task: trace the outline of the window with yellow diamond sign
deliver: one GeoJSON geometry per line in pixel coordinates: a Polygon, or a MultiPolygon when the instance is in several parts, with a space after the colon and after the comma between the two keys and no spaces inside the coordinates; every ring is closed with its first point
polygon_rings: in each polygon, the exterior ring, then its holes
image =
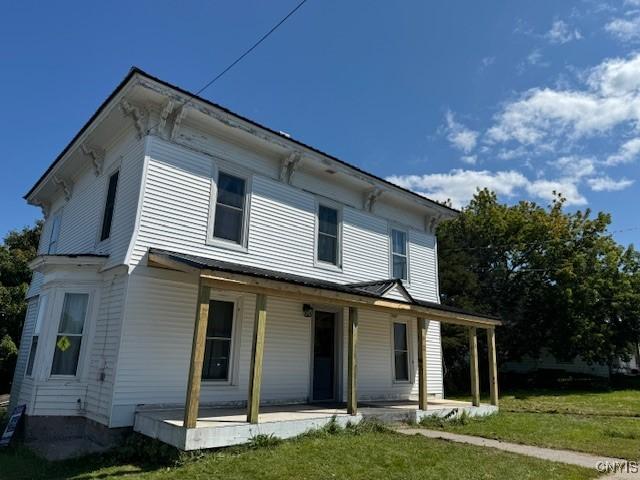
{"type": "Polygon", "coordinates": [[[54,356],[51,375],[76,375],[88,302],[88,295],[84,294],[66,293],[65,295],[55,348],[54,356]]]}

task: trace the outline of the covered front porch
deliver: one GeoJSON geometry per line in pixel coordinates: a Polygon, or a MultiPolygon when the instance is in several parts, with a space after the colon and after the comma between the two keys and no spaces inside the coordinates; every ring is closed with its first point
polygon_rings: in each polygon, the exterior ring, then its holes
{"type": "Polygon", "coordinates": [[[334,422],[344,428],[348,424],[356,424],[365,419],[376,419],[387,422],[418,422],[426,416],[451,417],[460,416],[463,412],[471,416],[481,416],[497,412],[497,406],[485,404],[475,406],[470,402],[450,400],[430,399],[426,410],[418,409],[418,402],[368,402],[360,404],[357,413],[349,414],[346,405],[316,404],[309,404],[261,406],[257,423],[249,423],[246,408],[201,407],[194,428],[183,428],[185,410],[181,408],[144,407],[136,412],[134,430],[145,435],[184,450],[224,447],[246,443],[258,435],[271,435],[281,438],[291,438],[334,422]]]}
{"type": "MultiPolygon", "coordinates": [[[[370,283],[345,285],[188,255],[151,249],[148,255],[148,267],[167,269],[196,274],[198,279],[198,295],[184,406],[173,404],[169,408],[145,404],[136,410],[134,430],[186,450],[227,446],[248,442],[254,435],[265,434],[285,438],[292,437],[334,421],[342,425],[359,422],[368,416],[390,421],[418,421],[426,415],[453,416],[466,412],[471,415],[483,415],[497,410],[498,394],[495,342],[495,327],[501,323],[496,319],[458,310],[433,303],[415,300],[409,296],[400,301],[369,289],[370,283]],[[265,337],[268,330],[268,299],[272,297],[300,303],[303,310],[310,305],[330,305],[344,310],[345,339],[344,344],[344,393],[329,403],[317,404],[261,405],[261,394],[265,337]],[[201,384],[212,292],[236,292],[255,296],[246,400],[223,409],[218,405],[200,405],[201,384]],[[391,398],[383,402],[358,394],[358,343],[359,319],[366,322],[373,313],[384,314],[391,318],[410,318],[416,347],[415,392],[410,398],[418,400],[391,398]],[[439,399],[429,395],[427,385],[427,330],[429,322],[452,323],[468,327],[469,335],[472,402],[466,403],[439,399]],[[477,338],[478,328],[487,330],[490,372],[490,405],[480,405],[477,338]]],[[[359,367],[366,372],[369,365],[365,364],[359,367]]],[[[310,393],[307,401],[317,398],[310,393]]],[[[375,282],[378,290],[381,282],[375,282]]]]}

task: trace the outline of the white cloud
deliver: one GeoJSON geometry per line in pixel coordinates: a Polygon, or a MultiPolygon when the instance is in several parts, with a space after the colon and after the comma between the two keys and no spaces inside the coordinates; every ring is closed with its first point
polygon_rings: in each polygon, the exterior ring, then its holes
{"type": "Polygon", "coordinates": [[[555,197],[555,193],[560,193],[566,200],[566,205],[585,205],[587,202],[586,198],[579,193],[577,186],[572,179],[546,180],[542,179],[529,183],[526,187],[527,192],[531,195],[551,202],[555,197]]]}
{"type": "Polygon", "coordinates": [[[589,158],[582,158],[574,156],[565,156],[549,162],[552,165],[558,170],[563,177],[568,178],[575,179],[575,180],[590,176],[596,173],[595,159],[589,158]]]}
{"type": "Polygon", "coordinates": [[[578,40],[583,37],[578,29],[573,29],[565,22],[561,20],[555,20],[553,23],[549,31],[545,34],[545,38],[551,43],[558,44],[564,44],[574,40],[578,40]]]}
{"type": "Polygon", "coordinates": [[[624,42],[633,42],[640,39],[640,16],[634,16],[636,17],[622,18],[616,18],[612,20],[605,25],[605,30],[613,36],[624,42]]]}
{"type": "Polygon", "coordinates": [[[477,155],[466,155],[461,157],[461,161],[467,164],[471,165],[475,165],[477,162],[477,155]]]}
{"type": "Polygon", "coordinates": [[[587,182],[592,190],[597,192],[604,191],[619,191],[627,188],[632,185],[635,181],[624,178],[619,180],[615,180],[607,176],[601,176],[603,177],[590,178],[587,182]]]}
{"type": "Polygon", "coordinates": [[[446,124],[447,138],[452,145],[466,154],[469,154],[476,146],[479,133],[478,132],[468,128],[455,120],[454,112],[448,111],[445,116],[446,124]]]}
{"type": "Polygon", "coordinates": [[[527,185],[528,181],[521,173],[514,171],[506,171],[496,172],[455,169],[447,173],[419,175],[393,176],[386,178],[391,182],[412,190],[423,193],[431,198],[441,201],[451,200],[453,206],[459,208],[467,204],[478,188],[488,188],[500,195],[510,197],[514,196],[517,190],[527,185]]]}
{"type": "Polygon", "coordinates": [[[618,126],[626,124],[635,128],[640,120],[640,53],[627,59],[609,59],[587,72],[583,89],[568,89],[534,88],[525,92],[517,99],[506,104],[495,118],[494,124],[487,132],[487,140],[494,143],[514,141],[524,145],[540,145],[562,139],[564,144],[581,138],[605,133],[618,126]]]}
{"type": "Polygon", "coordinates": [[[633,162],[637,158],[640,153],[640,138],[634,138],[622,144],[619,150],[616,154],[610,155],[607,159],[605,163],[608,165],[615,165],[633,162]]]}
{"type": "Polygon", "coordinates": [[[550,201],[554,198],[554,191],[562,194],[567,200],[567,205],[586,205],[586,200],[579,192],[575,180],[567,178],[552,180],[540,179],[532,182],[521,173],[513,170],[493,172],[486,170],[477,171],[473,170],[454,169],[447,173],[443,173],[420,175],[395,175],[386,179],[405,188],[422,193],[431,198],[441,201],[451,200],[453,206],[459,208],[467,204],[479,188],[487,188],[502,196],[510,198],[520,195],[528,194],[539,199],[550,201]]]}

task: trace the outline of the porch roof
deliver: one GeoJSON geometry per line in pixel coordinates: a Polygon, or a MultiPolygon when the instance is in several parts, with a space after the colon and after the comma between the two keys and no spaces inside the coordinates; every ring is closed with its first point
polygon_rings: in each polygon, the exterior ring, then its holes
{"type": "Polygon", "coordinates": [[[300,299],[302,301],[331,303],[346,306],[359,307],[403,315],[412,315],[442,322],[485,328],[491,328],[502,324],[499,318],[422,300],[417,300],[407,294],[408,301],[392,299],[382,296],[395,285],[405,289],[398,279],[390,279],[344,284],[283,272],[154,248],[148,250],[148,266],[190,272],[197,272],[205,283],[216,288],[300,299]]]}

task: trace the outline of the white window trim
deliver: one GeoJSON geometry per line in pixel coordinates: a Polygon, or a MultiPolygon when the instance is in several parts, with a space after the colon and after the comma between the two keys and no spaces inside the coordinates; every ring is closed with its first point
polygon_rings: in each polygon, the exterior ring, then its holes
{"type": "Polygon", "coordinates": [[[336,272],[343,272],[343,205],[339,203],[329,200],[316,198],[315,203],[314,240],[313,244],[314,250],[314,267],[336,272]],[[319,218],[319,209],[321,205],[330,208],[337,210],[337,265],[329,262],[323,261],[318,259],[319,218]]]}
{"type": "Polygon", "coordinates": [[[393,385],[404,385],[413,384],[415,375],[414,370],[412,332],[411,323],[405,319],[391,318],[390,329],[391,363],[391,377],[393,385]],[[408,380],[397,380],[395,377],[395,338],[394,323],[400,323],[405,324],[406,328],[407,344],[407,358],[408,380]]]}
{"type": "Polygon", "coordinates": [[[229,369],[227,379],[209,379],[201,378],[201,383],[203,388],[210,387],[229,387],[238,385],[238,369],[240,346],[240,334],[242,327],[243,307],[242,309],[243,298],[240,294],[212,292],[210,297],[210,301],[220,301],[231,302],[234,304],[233,313],[231,338],[229,358],[229,369]]]}
{"type": "Polygon", "coordinates": [[[393,242],[392,233],[394,229],[405,233],[406,251],[406,259],[407,279],[401,279],[404,286],[410,286],[411,273],[410,262],[410,229],[391,222],[388,227],[388,243],[389,253],[388,257],[389,261],[389,278],[394,278],[393,271],[393,242]]]}
{"type": "Polygon", "coordinates": [[[86,379],[89,369],[87,364],[93,333],[97,311],[96,306],[98,303],[98,296],[96,287],[89,287],[85,285],[71,285],[56,289],[51,306],[50,310],[52,321],[49,322],[50,327],[46,333],[46,337],[41,334],[43,342],[47,341],[48,347],[43,363],[46,367],[45,374],[45,378],[50,381],[61,380],[67,381],[72,380],[78,381],[86,379]],[[52,370],[58,332],[60,324],[65,295],[66,293],[73,294],[87,294],[88,298],[82,336],[81,346],[78,358],[78,363],[75,375],[66,375],[52,374],[52,370]]]}
{"type": "Polygon", "coordinates": [[[49,232],[49,235],[47,247],[47,254],[53,255],[57,253],[58,246],[59,242],[61,225],[63,209],[59,208],[51,217],[51,228],[49,232]],[[56,220],[58,224],[57,234],[55,238],[55,248],[52,252],[52,241],[54,237],[56,220]]]}
{"type": "Polygon", "coordinates": [[[225,161],[223,166],[219,166],[214,162],[212,162],[212,174],[210,191],[209,214],[207,233],[206,245],[218,247],[246,253],[248,253],[248,243],[250,219],[250,211],[253,181],[253,176],[251,173],[233,166],[229,166],[225,161]],[[218,189],[218,179],[220,171],[222,172],[245,180],[245,195],[243,209],[243,223],[241,233],[241,242],[237,243],[229,240],[218,238],[213,235],[214,231],[218,189]]]}
{"type": "Polygon", "coordinates": [[[117,203],[119,190],[121,186],[122,178],[121,162],[118,161],[107,171],[103,173],[106,179],[102,200],[102,206],[101,206],[97,232],[96,235],[96,244],[101,246],[109,243],[113,235],[113,230],[117,212],[118,202],[117,203]],[[108,194],[110,179],[117,172],[119,172],[118,180],[114,197],[114,205],[111,226],[109,235],[110,236],[101,241],[101,237],[108,194]]]}

